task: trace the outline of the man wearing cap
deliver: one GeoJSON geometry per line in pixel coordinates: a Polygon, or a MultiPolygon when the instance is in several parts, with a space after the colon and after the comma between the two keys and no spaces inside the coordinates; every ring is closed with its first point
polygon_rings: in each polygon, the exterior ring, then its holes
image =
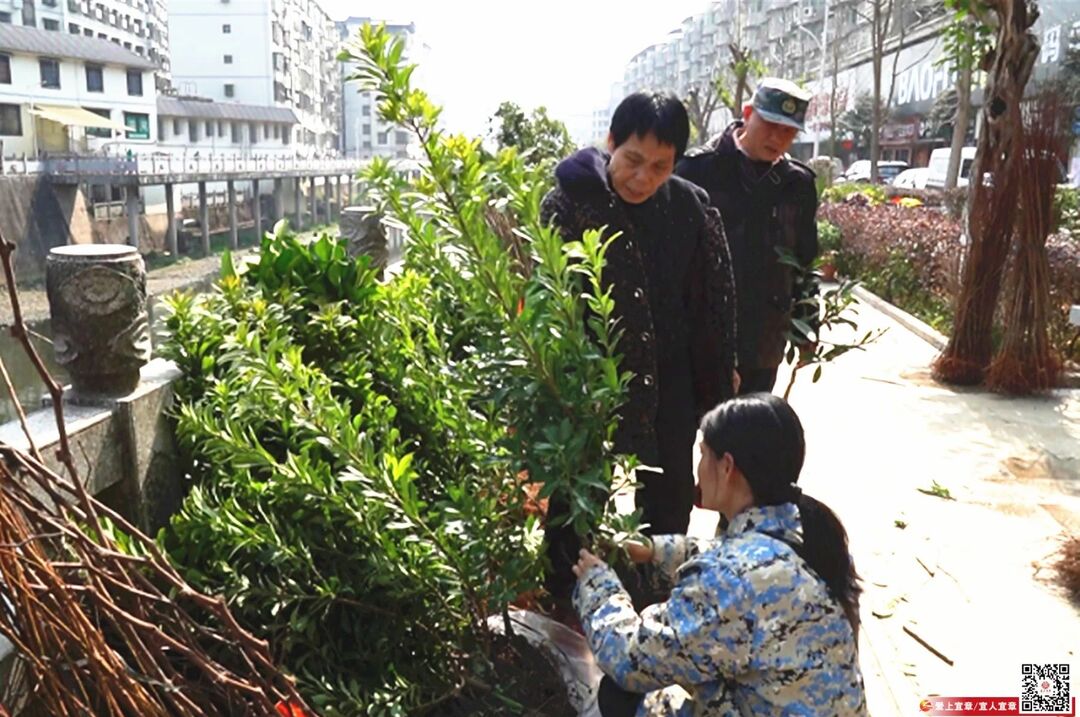
{"type": "MultiPolygon", "coordinates": [[[[691,151],[678,163],[675,173],[707,190],[712,205],[721,211],[731,252],[736,286],[738,369],[741,379],[740,394],[772,390],[785,351],[787,333],[797,300],[817,293],[816,281],[801,281],[795,268],[780,261],[781,254],[791,254],[804,266],[811,266],[818,252],[816,220],[817,199],[813,172],[806,166],[785,156],[803,126],[810,94],[790,81],[768,78],[761,81],[750,103],[743,108],[743,119],[729,126],[722,135],[691,151]]],[[[816,324],[816,311],[799,305],[799,316],[816,324]]]]}

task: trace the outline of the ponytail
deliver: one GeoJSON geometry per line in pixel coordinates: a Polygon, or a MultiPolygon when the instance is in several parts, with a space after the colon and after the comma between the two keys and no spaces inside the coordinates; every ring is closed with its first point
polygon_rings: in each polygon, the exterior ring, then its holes
{"type": "Polygon", "coordinates": [[[848,547],[848,538],[845,528],[837,516],[828,506],[809,495],[803,493],[798,501],[803,533],[803,545],[798,552],[807,564],[825,583],[831,597],[839,604],[851,626],[857,642],[859,625],[859,600],[862,589],[859,583],[859,577],[848,547]]]}

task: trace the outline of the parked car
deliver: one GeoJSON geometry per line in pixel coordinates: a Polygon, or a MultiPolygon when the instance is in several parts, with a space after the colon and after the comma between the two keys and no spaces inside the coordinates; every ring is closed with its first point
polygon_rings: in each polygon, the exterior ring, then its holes
{"type": "MultiPolygon", "coordinates": [[[[939,189],[944,187],[951,151],[950,147],[932,150],[928,167],[929,171],[926,182],[926,188],[939,189]]],[[[960,168],[957,179],[957,187],[967,187],[976,152],[976,146],[962,147],[960,168]]]]}
{"type": "Polygon", "coordinates": [[[918,167],[905,170],[896,176],[891,183],[893,187],[912,189],[925,189],[929,172],[929,167],[918,167]]]}
{"type": "MultiPolygon", "coordinates": [[[[842,176],[840,181],[849,182],[870,182],[871,160],[856,160],[842,176]]],[[[878,161],[878,183],[888,183],[903,171],[909,168],[908,162],[899,161],[878,161]]]]}

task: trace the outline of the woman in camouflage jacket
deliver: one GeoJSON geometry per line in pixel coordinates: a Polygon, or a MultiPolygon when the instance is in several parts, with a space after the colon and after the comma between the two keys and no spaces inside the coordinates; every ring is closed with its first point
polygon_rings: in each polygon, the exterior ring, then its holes
{"type": "Polygon", "coordinates": [[[769,394],[754,394],[723,403],[703,418],[698,482],[702,507],[722,512],[731,522],[723,534],[713,541],[671,535],[654,537],[652,546],[628,545],[631,558],[638,562],[651,561],[676,579],[669,601],[648,607],[638,616],[613,570],[584,550],[574,572],[579,577],[573,600],[597,662],[608,677],[600,689],[601,714],[681,715],[698,717],[764,715],[866,715],[865,695],[857,658],[858,586],[843,527],[828,507],[803,494],[796,485],[805,450],[800,421],[785,401],[769,394]]]}

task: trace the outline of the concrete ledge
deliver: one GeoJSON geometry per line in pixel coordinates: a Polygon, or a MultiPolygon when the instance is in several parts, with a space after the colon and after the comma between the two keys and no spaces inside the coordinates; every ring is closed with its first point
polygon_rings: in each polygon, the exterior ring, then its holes
{"type": "MultiPolygon", "coordinates": [[[[905,328],[925,341],[939,351],[943,351],[949,339],[921,320],[878,296],[861,285],[854,287],[853,293],[855,297],[891,318],[905,328]]],[[[1060,388],[1080,389],[1080,372],[1063,370],[1060,388]]]]}
{"type": "Polygon", "coordinates": [[[921,338],[939,351],[943,351],[947,343],[946,337],[918,318],[906,312],[859,285],[854,288],[853,295],[860,300],[888,316],[921,338]]]}

